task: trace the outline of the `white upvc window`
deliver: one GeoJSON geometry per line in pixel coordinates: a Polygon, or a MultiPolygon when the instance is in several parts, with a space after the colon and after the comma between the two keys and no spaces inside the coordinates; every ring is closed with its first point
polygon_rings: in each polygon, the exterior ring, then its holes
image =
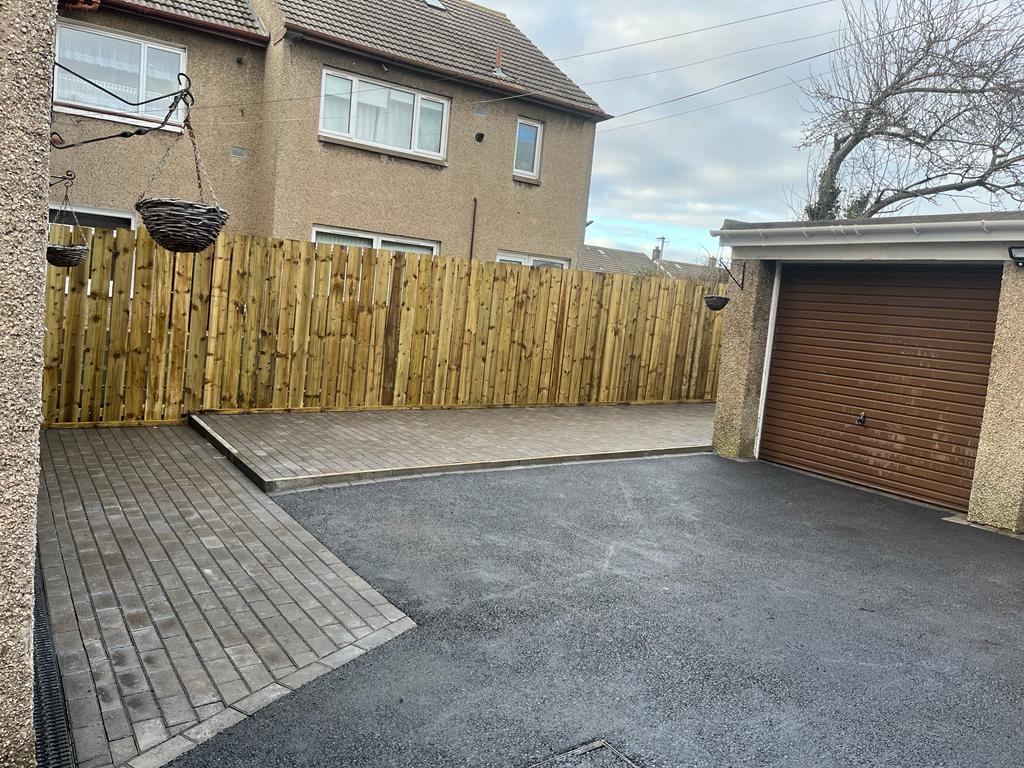
{"type": "Polygon", "coordinates": [[[440,247],[440,242],[388,235],[383,234],[321,226],[316,226],[313,230],[313,241],[318,244],[326,244],[412,253],[437,255],[440,247]]]}
{"type": "Polygon", "coordinates": [[[49,207],[49,223],[73,226],[76,220],[81,227],[108,229],[135,229],[135,217],[129,212],[73,205],[74,215],[57,204],[50,202],[49,207]]]}
{"type": "Polygon", "coordinates": [[[320,118],[320,135],[343,139],[372,148],[398,150],[442,161],[446,157],[450,101],[445,98],[368,79],[363,77],[331,70],[323,70],[320,118]]]}
{"type": "MultiPolygon", "coordinates": [[[[55,60],[129,102],[139,102],[179,90],[178,74],[186,69],[186,49],[62,20],[58,23],[55,60]]],[[[111,119],[126,118],[131,122],[139,121],[145,124],[163,119],[171,105],[171,98],[163,99],[139,106],[130,106],[119,101],[95,86],[59,68],[55,68],[53,99],[55,107],[92,115],[100,114],[111,119]]],[[[181,122],[181,107],[171,121],[181,122]]]]}
{"type": "Polygon", "coordinates": [[[540,176],[543,140],[544,124],[539,122],[520,117],[517,122],[516,141],[514,163],[514,175],[538,180],[540,176]]]}
{"type": "Polygon", "coordinates": [[[565,269],[569,268],[569,260],[555,257],[551,257],[504,251],[499,251],[497,255],[497,262],[502,263],[517,264],[525,266],[565,269]]]}

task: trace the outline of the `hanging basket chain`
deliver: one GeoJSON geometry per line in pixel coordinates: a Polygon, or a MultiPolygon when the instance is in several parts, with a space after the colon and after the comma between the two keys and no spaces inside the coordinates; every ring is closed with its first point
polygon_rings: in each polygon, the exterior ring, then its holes
{"type": "Polygon", "coordinates": [[[70,196],[70,190],[74,182],[73,175],[63,182],[64,186],[64,192],[62,200],[58,208],[58,212],[69,214],[72,221],[72,241],[77,235],[81,235],[84,245],[86,239],[76,213],[71,203],[70,196]]]}
{"type": "Polygon", "coordinates": [[[199,189],[199,202],[204,202],[204,179],[205,181],[205,190],[208,190],[211,198],[214,205],[219,207],[219,202],[216,195],[211,181],[201,156],[193,127],[189,115],[186,115],[184,126],[189,136],[193,151],[197,182],[199,189]]]}
{"type": "Polygon", "coordinates": [[[158,244],[172,252],[198,252],[213,244],[229,218],[229,213],[221,208],[200,153],[189,109],[194,101],[189,92],[183,99],[185,106],[185,116],[182,122],[182,131],[168,147],[149,180],[135,205],[149,233],[158,244]],[[151,187],[168,162],[174,148],[185,134],[189,136],[198,191],[198,201],[190,202],[175,198],[149,198],[148,194],[151,187]],[[212,204],[205,200],[208,191],[212,204]]]}
{"type": "Polygon", "coordinates": [[[189,92],[181,99],[185,105],[185,114],[182,124],[182,130],[168,146],[139,196],[139,200],[147,198],[150,190],[155,181],[167,165],[173,151],[183,137],[187,134],[191,146],[196,174],[197,185],[199,193],[198,202],[204,203],[207,190],[215,206],[220,205],[201,156],[194,128],[192,124],[190,108],[195,101],[189,92]]]}

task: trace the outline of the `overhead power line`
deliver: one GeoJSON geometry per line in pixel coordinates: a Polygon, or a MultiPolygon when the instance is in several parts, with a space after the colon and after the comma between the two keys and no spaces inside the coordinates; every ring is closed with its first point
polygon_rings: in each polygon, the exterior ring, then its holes
{"type": "MultiPolygon", "coordinates": [[[[713,86],[670,99],[641,107],[617,114],[613,119],[618,119],[652,109],[692,98],[698,96],[776,71],[827,56],[855,46],[865,41],[855,41],[839,46],[817,54],[802,58],[756,72],[713,86]]],[[[894,32],[912,29],[921,24],[917,23],[899,27],[864,39],[869,40],[881,39],[894,32]]],[[[979,3],[979,7],[984,7],[1002,0],[985,0],[979,3]]]]}
{"type": "Polygon", "coordinates": [[[705,105],[685,111],[626,125],[604,129],[600,129],[596,132],[599,135],[638,127],[703,111],[713,108],[726,105],[797,85],[815,78],[828,76],[832,71],[827,71],[799,79],[794,80],[775,86],[721,101],[705,105]]]}
{"type": "Polygon", "coordinates": [[[748,17],[664,36],[606,48],[551,59],[556,62],[571,60],[614,51],[622,50],[649,44],[729,27],[753,21],[789,13],[805,9],[832,3],[837,0],[819,0],[811,3],[748,17]]]}
{"type": "MultiPolygon", "coordinates": [[[[585,87],[629,80],[683,69],[728,58],[742,54],[809,40],[840,33],[841,29],[774,42],[737,50],[711,57],[661,69],[604,79],[579,83],[580,87],[585,87]]],[[[545,93],[539,90],[526,93],[475,101],[471,104],[484,104],[524,98],[545,93]]]]}
{"type": "Polygon", "coordinates": [[[830,55],[843,48],[835,48],[817,54],[799,59],[753,73],[677,97],[620,113],[612,119],[618,119],[669,104],[675,103],[698,96],[783,69],[830,55]]]}

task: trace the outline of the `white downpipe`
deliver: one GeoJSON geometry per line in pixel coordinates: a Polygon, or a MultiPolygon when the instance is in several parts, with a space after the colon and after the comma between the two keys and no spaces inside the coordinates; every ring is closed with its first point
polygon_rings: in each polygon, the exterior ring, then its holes
{"type": "Polygon", "coordinates": [[[783,264],[777,263],[775,272],[767,335],[763,372],[758,410],[757,429],[754,452],[755,459],[759,459],[763,422],[772,356],[782,278],[783,264]]]}

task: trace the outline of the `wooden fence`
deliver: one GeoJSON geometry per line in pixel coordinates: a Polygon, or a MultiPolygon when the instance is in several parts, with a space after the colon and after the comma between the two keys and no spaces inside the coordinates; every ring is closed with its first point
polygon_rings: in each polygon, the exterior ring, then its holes
{"type": "MultiPolygon", "coordinates": [[[[87,263],[72,269],[48,267],[43,391],[44,419],[48,425],[177,421],[194,411],[371,409],[375,408],[704,401],[715,398],[722,318],[705,310],[700,285],[690,281],[528,267],[243,236],[222,236],[215,246],[202,253],[173,255],[157,247],[145,232],[95,230],[87,263]]],[[[69,231],[55,225],[52,236],[67,239],[69,231]]]]}

